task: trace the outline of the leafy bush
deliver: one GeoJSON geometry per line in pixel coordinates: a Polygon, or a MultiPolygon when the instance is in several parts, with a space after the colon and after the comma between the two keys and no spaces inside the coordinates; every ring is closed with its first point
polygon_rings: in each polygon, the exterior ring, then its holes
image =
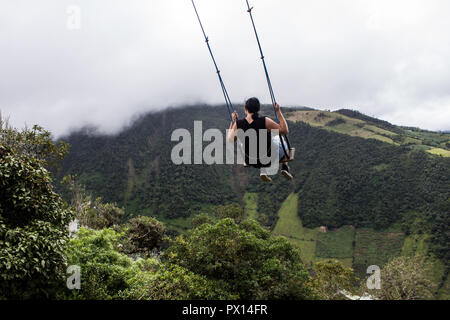
{"type": "Polygon", "coordinates": [[[342,291],[350,292],[354,291],[355,285],[358,280],[354,275],[354,272],[352,268],[345,267],[340,261],[332,259],[317,262],[314,267],[314,271],[315,275],[312,281],[312,285],[317,291],[320,298],[326,300],[340,300],[344,299],[342,291]]]}
{"type": "Polygon", "coordinates": [[[63,159],[67,154],[69,146],[66,142],[60,141],[56,143],[52,140],[50,132],[37,125],[34,126],[30,129],[26,127],[22,130],[17,130],[9,126],[7,122],[3,121],[0,114],[0,144],[4,146],[8,146],[14,154],[28,158],[33,158],[45,166],[50,167],[58,167],[59,161],[63,159]]]}
{"type": "Polygon", "coordinates": [[[67,252],[68,261],[70,265],[76,265],[80,267],[81,271],[81,289],[66,294],[65,298],[90,299],[116,299],[120,298],[120,292],[128,288],[128,280],[135,276],[140,270],[138,265],[130,258],[124,254],[119,252],[120,248],[120,234],[111,229],[95,230],[81,228],[74,239],[70,240],[67,252]]]}
{"type": "Polygon", "coordinates": [[[434,299],[434,294],[433,293],[436,288],[430,278],[430,270],[431,266],[424,256],[417,255],[413,257],[400,256],[393,259],[381,270],[381,289],[372,291],[369,293],[375,295],[378,299],[387,300],[415,300],[434,299]]]}
{"type": "Polygon", "coordinates": [[[121,298],[136,300],[192,300],[197,299],[208,300],[235,299],[235,296],[226,291],[227,284],[223,281],[218,281],[210,280],[204,276],[196,274],[188,269],[177,265],[163,265],[157,272],[143,272],[139,273],[129,281],[130,288],[121,294],[121,298]]]}
{"type": "Polygon", "coordinates": [[[271,236],[270,232],[264,229],[254,221],[245,221],[238,225],[230,218],[219,220],[215,225],[203,224],[195,229],[185,238],[181,236],[176,239],[164,254],[165,258],[171,263],[186,268],[199,275],[215,280],[226,282],[229,287],[228,291],[242,299],[306,299],[311,297],[313,293],[312,289],[308,286],[309,275],[301,261],[299,251],[295,248],[284,238],[271,236]]]}
{"type": "Polygon", "coordinates": [[[156,300],[197,299],[231,299],[236,297],[226,291],[226,283],[207,279],[205,276],[198,275],[187,269],[176,265],[161,265],[156,258],[133,260],[121,252],[121,246],[119,242],[123,235],[110,229],[96,230],[81,228],[76,237],[70,241],[68,252],[69,263],[81,267],[81,290],[67,291],[60,298],[105,300],[110,299],[156,300]]]}
{"type": "Polygon", "coordinates": [[[245,217],[245,215],[244,208],[237,204],[228,204],[230,205],[225,205],[217,206],[215,209],[215,213],[217,218],[220,219],[229,218],[233,219],[236,223],[240,223],[245,217]]]}
{"type": "Polygon", "coordinates": [[[102,203],[102,198],[97,198],[94,202],[92,208],[88,212],[88,226],[94,229],[98,229],[109,228],[120,223],[125,213],[123,209],[119,208],[115,203],[102,203]]]}
{"type": "Polygon", "coordinates": [[[0,296],[17,299],[30,298],[53,297],[61,286],[65,286],[64,277],[66,262],[64,253],[68,232],[66,228],[72,217],[72,213],[63,202],[58,194],[53,191],[49,172],[43,166],[43,162],[24,154],[17,154],[8,146],[0,145],[0,278],[2,282],[0,288],[0,296]]]}
{"type": "Polygon", "coordinates": [[[196,215],[192,220],[192,227],[195,228],[199,227],[201,225],[206,223],[210,224],[214,224],[216,221],[216,219],[210,215],[205,213],[201,213],[203,214],[196,215]]]}
{"type": "Polygon", "coordinates": [[[129,254],[149,255],[152,250],[157,250],[160,248],[164,238],[165,228],[163,224],[154,218],[143,216],[139,216],[129,220],[125,228],[124,245],[124,251],[129,254]]]}

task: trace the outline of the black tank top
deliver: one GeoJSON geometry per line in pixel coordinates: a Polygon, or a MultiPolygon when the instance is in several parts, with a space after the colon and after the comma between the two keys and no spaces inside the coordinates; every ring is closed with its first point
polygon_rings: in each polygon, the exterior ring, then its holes
{"type": "Polygon", "coordinates": [[[254,119],[252,123],[248,123],[248,122],[245,118],[241,120],[237,120],[237,128],[241,129],[245,132],[250,129],[256,130],[257,144],[257,154],[258,156],[256,164],[250,164],[249,157],[250,149],[249,145],[250,141],[249,137],[245,137],[245,162],[251,166],[258,168],[270,166],[271,163],[264,165],[260,162],[259,155],[259,143],[260,139],[265,139],[267,142],[267,156],[270,157],[271,155],[271,136],[270,131],[266,129],[266,117],[262,116],[263,117],[258,117],[254,119]],[[259,129],[264,129],[265,131],[260,134],[259,129]]]}

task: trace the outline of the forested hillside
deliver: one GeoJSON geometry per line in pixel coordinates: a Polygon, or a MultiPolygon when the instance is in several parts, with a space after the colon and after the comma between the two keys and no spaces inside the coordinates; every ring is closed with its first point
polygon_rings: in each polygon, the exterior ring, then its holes
{"type": "MultiPolygon", "coordinates": [[[[180,232],[189,227],[191,218],[213,206],[235,202],[245,204],[244,194],[255,194],[255,217],[270,228],[274,228],[279,217],[278,212],[283,201],[293,192],[298,194],[298,215],[306,228],[325,226],[329,229],[335,229],[345,226],[382,230],[404,223],[408,217],[417,216],[423,225],[423,232],[430,235],[431,250],[448,265],[449,255],[448,245],[449,237],[448,231],[450,206],[450,158],[433,154],[412,146],[412,138],[406,134],[414,130],[400,127],[347,110],[341,110],[336,113],[291,109],[287,110],[291,142],[296,149],[296,160],[290,164],[295,178],[290,184],[280,176],[276,176],[271,184],[261,183],[257,170],[234,165],[174,165],[170,159],[171,148],[177,143],[169,141],[172,131],[178,128],[186,128],[192,132],[194,120],[203,120],[203,130],[210,128],[228,128],[226,108],[203,106],[180,108],[144,115],[117,135],[109,136],[96,133],[94,129],[84,129],[63,138],[72,146],[57,175],[57,179],[69,174],[77,174],[80,183],[86,186],[87,190],[109,202],[116,202],[126,210],[126,216],[141,215],[155,216],[167,223],[170,228],[180,232]],[[369,130],[377,133],[378,138],[363,134],[369,130]],[[306,117],[304,112],[315,112],[315,119],[306,117]],[[359,134],[352,131],[354,125],[363,131],[359,134]],[[391,135],[390,141],[383,140],[391,135]],[[321,117],[329,118],[322,122],[321,117]],[[350,126],[351,131],[345,132],[350,126]]],[[[446,151],[450,134],[421,132],[416,129],[416,139],[413,144],[418,146],[422,136],[438,137],[441,149],[446,151]]],[[[266,114],[271,115],[270,109],[266,109],[266,114]]]]}

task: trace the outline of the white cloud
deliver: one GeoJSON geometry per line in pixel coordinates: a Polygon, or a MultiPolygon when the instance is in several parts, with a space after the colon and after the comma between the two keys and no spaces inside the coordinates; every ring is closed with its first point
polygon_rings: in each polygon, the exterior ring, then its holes
{"type": "MultiPolygon", "coordinates": [[[[222,103],[222,95],[190,1],[186,0],[75,0],[16,0],[3,3],[0,15],[0,109],[16,125],[40,123],[57,134],[87,123],[99,124],[105,131],[117,130],[136,113],[190,102],[222,103]],[[67,8],[77,4],[81,10],[81,30],[67,29],[67,8]]],[[[281,104],[332,108],[356,108],[363,112],[395,123],[437,130],[450,128],[450,45],[447,34],[450,29],[450,3],[445,0],[319,0],[313,1],[285,0],[281,1],[253,0],[255,18],[277,98],[281,104]]],[[[246,97],[257,95],[265,102],[270,101],[253,33],[244,0],[196,0],[197,5],[233,102],[242,102],[246,97]]]]}

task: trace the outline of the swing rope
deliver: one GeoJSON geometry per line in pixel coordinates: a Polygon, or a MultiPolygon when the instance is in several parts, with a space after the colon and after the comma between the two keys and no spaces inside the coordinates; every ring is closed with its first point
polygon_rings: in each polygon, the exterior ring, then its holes
{"type": "Polygon", "coordinates": [[[198,20],[209,51],[211,57],[215,67],[219,80],[220,84],[225,100],[226,105],[229,115],[231,122],[232,120],[232,114],[234,109],[226,88],[219,69],[215,58],[209,43],[209,39],[205,31],[199,15],[197,9],[195,5],[194,0],[191,0],[193,6],[198,20]]]}
{"type": "MultiPolygon", "coordinates": [[[[270,95],[271,97],[273,107],[276,121],[279,122],[278,116],[275,107],[276,103],[277,104],[275,96],[268,71],[265,60],[265,57],[263,53],[260,41],[255,24],[252,13],[253,7],[251,7],[248,0],[246,0],[247,7],[248,9],[247,11],[249,14],[258,45],[261,56],[261,58],[263,65],[268,86],[270,95]]],[[[288,152],[291,148],[289,140],[287,136],[285,135],[280,135],[282,141],[283,137],[287,144],[288,148],[288,150],[286,150],[284,143],[281,143],[284,153],[287,158],[289,158],[289,154],[288,152]]]]}

